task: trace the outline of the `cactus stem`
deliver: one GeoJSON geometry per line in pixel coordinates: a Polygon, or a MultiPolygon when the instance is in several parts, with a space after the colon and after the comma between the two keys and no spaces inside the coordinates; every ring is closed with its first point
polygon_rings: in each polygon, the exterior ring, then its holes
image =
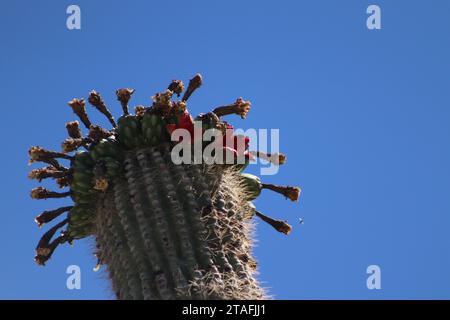
{"type": "Polygon", "coordinates": [[[145,222],[146,218],[142,212],[136,212],[130,200],[131,191],[123,180],[116,178],[114,185],[114,203],[121,223],[125,232],[125,237],[130,248],[131,260],[135,263],[137,271],[141,280],[140,285],[145,287],[145,274],[149,272],[151,276],[165,281],[154,281],[154,285],[157,289],[155,293],[163,299],[170,299],[171,295],[167,282],[163,274],[156,275],[156,273],[161,271],[163,267],[158,253],[158,249],[156,249],[155,242],[143,239],[141,240],[139,233],[144,233],[147,237],[155,235],[149,229],[151,225],[145,222]]]}
{"type": "MultiPolygon", "coordinates": [[[[152,185],[156,185],[156,181],[160,179],[164,182],[160,184],[163,194],[168,194],[167,198],[161,203],[162,207],[165,211],[173,213],[171,219],[168,221],[170,225],[174,225],[176,231],[175,233],[175,237],[182,247],[181,253],[189,267],[187,272],[184,270],[186,278],[193,276],[194,266],[198,264],[194,251],[193,252],[192,240],[189,234],[188,224],[184,213],[182,210],[182,205],[175,190],[177,182],[171,179],[171,174],[169,168],[165,164],[165,160],[159,150],[152,153],[152,159],[159,169],[154,175],[149,174],[148,169],[148,162],[145,156],[138,160],[145,175],[147,173],[146,177],[151,183],[151,179],[154,179],[152,185]]],[[[158,198],[154,196],[152,202],[157,203],[158,198]]],[[[148,191],[152,191],[151,188],[146,187],[148,191]]]]}
{"type": "MultiPolygon", "coordinates": [[[[163,259],[152,259],[150,260],[159,263],[153,265],[153,269],[160,278],[164,277],[164,282],[171,284],[175,284],[175,287],[182,287],[185,280],[181,278],[178,283],[176,275],[178,270],[177,257],[173,243],[172,235],[169,232],[170,225],[166,220],[162,206],[157,196],[157,193],[152,175],[147,170],[139,171],[139,163],[135,163],[134,159],[128,158],[125,167],[126,173],[125,175],[128,181],[130,195],[132,195],[131,202],[136,213],[136,217],[142,234],[152,233],[154,236],[158,235],[157,247],[160,252],[164,252],[163,259]],[[144,188],[138,184],[136,178],[140,172],[147,183],[144,188]],[[148,206],[153,214],[150,216],[145,215],[143,208],[148,206]],[[154,225],[155,227],[152,231],[145,227],[149,225],[154,225]],[[166,269],[166,272],[161,271],[166,269]]],[[[155,253],[155,246],[149,241],[144,242],[149,254],[155,253]]],[[[146,160],[141,160],[143,166],[146,167],[146,160]]]]}
{"type": "MultiPolygon", "coordinates": [[[[135,272],[133,277],[129,279],[130,273],[130,269],[133,264],[129,256],[129,249],[122,239],[122,227],[118,224],[117,217],[111,214],[107,214],[102,217],[97,217],[95,230],[97,230],[96,244],[97,250],[96,255],[101,264],[105,264],[111,279],[112,288],[118,299],[142,299],[140,293],[141,289],[140,288],[135,292],[128,294],[124,294],[124,291],[128,291],[130,286],[131,285],[135,286],[138,281],[135,272]],[[116,259],[112,260],[110,259],[114,251],[116,259]],[[117,271],[121,268],[123,268],[121,272],[117,271]]],[[[98,205],[99,207],[111,209],[113,205],[104,201],[98,205]]],[[[105,209],[103,212],[107,212],[105,209]]]]}
{"type": "Polygon", "coordinates": [[[184,94],[182,98],[182,101],[186,102],[195,90],[199,88],[202,84],[202,77],[200,74],[196,74],[189,82],[188,88],[187,89],[184,94]]]}
{"type": "Polygon", "coordinates": [[[88,100],[91,105],[92,105],[101,113],[106,117],[114,128],[118,126],[117,125],[111,113],[105,104],[100,94],[94,90],[90,92],[88,100]]]}
{"type": "Polygon", "coordinates": [[[300,194],[301,191],[299,187],[284,186],[280,186],[271,184],[267,184],[263,183],[261,185],[262,189],[266,189],[274,191],[283,195],[287,198],[288,198],[292,201],[298,201],[300,194]]]}
{"type": "Polygon", "coordinates": [[[290,225],[285,222],[280,220],[276,220],[265,215],[258,211],[255,211],[255,214],[265,222],[269,224],[276,230],[287,235],[291,232],[292,228],[290,225]]]}

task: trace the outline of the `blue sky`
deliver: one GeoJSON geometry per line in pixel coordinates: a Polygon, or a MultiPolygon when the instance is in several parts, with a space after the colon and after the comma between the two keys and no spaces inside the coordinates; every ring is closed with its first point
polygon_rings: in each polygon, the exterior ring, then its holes
{"type": "MultiPolygon", "coordinates": [[[[446,1],[316,1],[81,1],[18,1],[4,3],[0,12],[0,81],[3,122],[0,128],[3,144],[1,163],[4,184],[0,184],[2,230],[0,237],[2,260],[0,267],[0,299],[112,299],[104,271],[93,273],[92,239],[61,247],[44,269],[33,263],[34,247],[43,231],[36,227],[33,217],[45,209],[55,208],[66,201],[32,201],[27,194],[36,184],[26,178],[29,146],[37,144],[57,150],[66,135],[64,123],[75,118],[66,103],[72,98],[86,96],[91,89],[99,90],[118,116],[121,107],[115,103],[114,90],[121,87],[135,87],[134,104],[148,103],[151,95],[165,88],[171,79],[187,80],[198,71],[204,76],[204,85],[190,100],[189,110],[196,115],[241,96],[252,101],[253,109],[246,120],[229,119],[238,126],[244,128],[280,128],[281,148],[288,156],[288,162],[277,175],[264,177],[266,182],[301,185],[303,191],[300,202],[295,204],[266,191],[257,201],[257,207],[267,214],[288,220],[295,230],[287,237],[277,233],[264,224],[258,222],[256,255],[260,265],[260,278],[277,299],[411,299],[450,298],[450,149],[450,80],[450,3],[446,1]],[[82,290],[67,290],[65,269],[72,264],[80,265],[82,272],[82,290]],[[66,27],[66,9],[71,3],[81,6],[82,29],[69,31],[66,27]],[[382,30],[366,29],[366,8],[371,4],[380,5],[382,13],[382,30]],[[366,267],[373,264],[381,267],[381,290],[368,290],[366,286],[366,267]],[[297,222],[300,216],[306,221],[302,226],[297,222]]],[[[96,112],[90,112],[95,122],[108,125],[96,112]]]]}

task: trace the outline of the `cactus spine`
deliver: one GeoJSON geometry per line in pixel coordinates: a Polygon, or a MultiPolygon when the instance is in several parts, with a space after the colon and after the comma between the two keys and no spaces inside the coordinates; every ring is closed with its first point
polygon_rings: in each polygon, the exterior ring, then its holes
{"type": "MultiPolygon", "coordinates": [[[[52,152],[39,147],[32,147],[29,152],[32,162],[41,161],[50,166],[30,171],[29,178],[40,180],[53,177],[60,188],[68,188],[62,192],[55,192],[39,187],[32,190],[31,197],[38,199],[71,197],[75,204],[54,210],[45,211],[35,218],[40,227],[67,212],[67,217],[48,230],[37,244],[35,261],[43,266],[59,245],[93,235],[96,241],[96,255],[100,264],[106,265],[113,289],[118,299],[265,299],[268,295],[255,279],[256,263],[252,255],[252,241],[253,217],[257,216],[287,235],[292,230],[286,222],[270,218],[257,211],[251,202],[266,188],[281,193],[293,201],[298,199],[300,190],[295,187],[286,187],[263,184],[258,177],[241,172],[246,165],[228,164],[174,164],[171,157],[171,149],[177,142],[170,141],[170,133],[178,127],[193,132],[193,120],[186,108],[187,99],[203,82],[198,74],[191,81],[181,100],[171,100],[175,93],[178,97],[185,88],[180,80],[173,80],[167,90],[154,96],[152,106],[136,106],[134,115],[129,113],[128,103],[134,91],[130,89],[120,89],[116,92],[124,114],[116,121],[98,93],[92,90],[88,100],[97,110],[106,116],[113,128],[108,130],[92,124],[87,114],[84,99],[74,99],[68,104],[88,130],[87,136],[83,137],[77,120],[66,125],[69,136],[62,144],[63,152],[52,152]],[[57,159],[70,162],[68,167],[63,166],[57,159]],[[63,228],[61,235],[54,237],[58,230],[63,228]],[[82,147],[86,151],[76,151],[82,147]]],[[[239,98],[232,104],[216,108],[213,112],[197,117],[204,127],[224,131],[233,127],[219,118],[231,114],[238,114],[244,119],[251,107],[249,102],[239,98]]],[[[237,145],[225,145],[224,150],[236,156],[244,156],[247,164],[255,155],[282,165],[286,158],[282,155],[267,155],[260,152],[247,152],[248,142],[245,138],[245,154],[239,154],[237,145]]],[[[238,137],[231,137],[235,144],[238,137]]]]}

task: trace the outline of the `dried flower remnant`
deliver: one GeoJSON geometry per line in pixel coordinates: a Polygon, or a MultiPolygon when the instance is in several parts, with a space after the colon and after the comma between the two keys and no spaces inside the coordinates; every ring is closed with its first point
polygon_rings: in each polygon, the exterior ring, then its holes
{"type": "Polygon", "coordinates": [[[168,91],[169,90],[173,92],[179,97],[182,92],[184,89],[184,85],[182,81],[180,80],[173,80],[168,87],[168,91]]]}
{"type": "Polygon", "coordinates": [[[66,125],[66,127],[69,137],[73,139],[80,139],[81,137],[81,130],[80,130],[78,121],[71,121],[73,122],[68,122],[66,125]]]}
{"type": "Polygon", "coordinates": [[[100,94],[94,90],[90,92],[88,100],[90,104],[94,106],[99,112],[106,116],[106,117],[109,121],[113,127],[117,127],[117,125],[110,111],[105,104],[100,94]]]}
{"type": "Polygon", "coordinates": [[[182,98],[182,101],[186,102],[195,91],[196,90],[201,86],[203,82],[202,77],[200,74],[197,74],[189,81],[189,85],[182,98]]]}
{"type": "Polygon", "coordinates": [[[134,89],[126,88],[121,88],[123,89],[119,89],[116,91],[117,99],[120,101],[122,108],[124,116],[129,114],[128,107],[128,103],[131,97],[135,90],[134,89]]]}
{"type": "Polygon", "coordinates": [[[220,117],[233,114],[239,115],[242,119],[245,119],[249,111],[250,111],[251,105],[250,101],[246,101],[241,98],[239,98],[232,104],[215,108],[213,111],[218,117],[220,117]]]}
{"type": "Polygon", "coordinates": [[[85,103],[84,99],[77,99],[75,98],[68,102],[68,104],[72,109],[75,114],[79,117],[81,121],[85,126],[87,128],[91,127],[91,123],[88,116],[86,112],[85,103]]]}

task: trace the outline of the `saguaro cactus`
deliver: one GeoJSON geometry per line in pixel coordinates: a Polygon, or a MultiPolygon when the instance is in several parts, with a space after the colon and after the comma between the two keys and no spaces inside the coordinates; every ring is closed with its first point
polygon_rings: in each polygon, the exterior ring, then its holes
{"type": "Polygon", "coordinates": [[[202,131],[212,128],[224,136],[223,154],[244,158],[245,164],[174,164],[171,151],[181,141],[172,141],[170,134],[180,127],[194,134],[194,121],[186,109],[186,103],[190,96],[202,83],[201,75],[196,75],[190,82],[182,98],[178,100],[172,98],[185,90],[180,80],[173,80],[167,90],[154,96],[152,106],[135,106],[135,114],[130,114],[128,104],[134,89],[120,89],[116,92],[124,114],[116,121],[98,92],[92,91],[89,95],[89,103],[107,117],[112,126],[110,130],[92,124],[87,114],[84,99],[74,99],[68,103],[88,131],[87,136],[82,135],[78,121],[66,123],[69,137],[62,144],[62,152],[52,152],[36,146],[29,150],[30,162],[40,161],[48,164],[45,168],[31,170],[29,177],[40,181],[46,178],[54,178],[59,187],[68,191],[56,192],[40,187],[31,190],[31,197],[37,199],[72,197],[73,205],[41,213],[35,219],[39,227],[55,219],[61,220],[46,232],[37,244],[35,261],[43,266],[59,245],[94,235],[96,242],[96,255],[100,265],[105,263],[117,299],[262,299],[268,297],[255,278],[256,262],[252,255],[252,218],[256,215],[279,231],[288,234],[292,228],[285,222],[273,219],[256,210],[251,201],[260,195],[262,189],[269,189],[282,194],[293,201],[297,200],[300,192],[299,188],[278,186],[262,183],[258,177],[241,172],[252,158],[260,157],[278,164],[285,163],[284,155],[248,151],[248,138],[226,134],[233,127],[220,118],[235,113],[245,119],[251,103],[240,98],[232,104],[216,108],[213,112],[199,115],[196,120],[201,121],[202,131]],[[58,159],[70,163],[66,168],[58,159]],[[64,229],[59,236],[55,236],[59,229],[64,229]],[[243,142],[243,149],[237,146],[243,142]]]}

